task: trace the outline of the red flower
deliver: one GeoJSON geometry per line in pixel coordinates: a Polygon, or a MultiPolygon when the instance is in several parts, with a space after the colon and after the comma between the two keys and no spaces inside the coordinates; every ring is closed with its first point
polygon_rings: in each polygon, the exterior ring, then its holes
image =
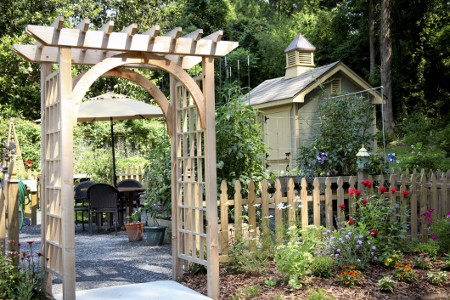
{"type": "Polygon", "coordinates": [[[352,187],[351,186],[348,190],[349,195],[354,195],[356,191],[356,189],[352,187]]]}
{"type": "Polygon", "coordinates": [[[346,205],[342,203],[342,204],[339,205],[339,207],[341,210],[345,210],[346,206],[346,205]]]}
{"type": "Polygon", "coordinates": [[[360,202],[364,205],[368,204],[367,203],[367,200],[365,199],[364,199],[360,202]]]}
{"type": "Polygon", "coordinates": [[[384,186],[380,186],[379,188],[379,192],[381,193],[385,193],[387,190],[388,189],[384,186]]]}
{"type": "Polygon", "coordinates": [[[355,193],[357,196],[361,195],[362,191],[358,189],[357,190],[356,188],[355,193]]]}
{"type": "Polygon", "coordinates": [[[355,221],[352,219],[351,219],[346,222],[350,225],[353,225],[355,221]]]}
{"type": "Polygon", "coordinates": [[[397,192],[397,188],[396,187],[392,187],[390,191],[392,192],[390,193],[394,193],[397,192]]]}
{"type": "Polygon", "coordinates": [[[31,245],[34,243],[34,240],[30,240],[32,241],[27,241],[28,244],[31,245]]]}
{"type": "Polygon", "coordinates": [[[369,180],[363,180],[361,181],[362,185],[369,187],[372,187],[372,182],[369,180]]]}
{"type": "Polygon", "coordinates": [[[410,194],[408,190],[403,190],[402,192],[402,196],[403,195],[406,197],[410,195],[408,194],[410,194]]]}
{"type": "Polygon", "coordinates": [[[369,234],[375,238],[376,238],[378,234],[378,230],[374,229],[372,230],[371,231],[370,229],[369,234]]]}
{"type": "Polygon", "coordinates": [[[29,159],[26,161],[25,162],[25,166],[29,168],[31,168],[33,164],[33,161],[29,159]]]}

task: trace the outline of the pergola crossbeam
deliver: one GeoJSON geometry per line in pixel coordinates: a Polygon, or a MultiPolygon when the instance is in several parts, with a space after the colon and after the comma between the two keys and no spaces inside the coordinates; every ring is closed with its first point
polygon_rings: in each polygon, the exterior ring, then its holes
{"type": "Polygon", "coordinates": [[[62,28],[63,20],[61,16],[53,26],[46,26],[30,25],[26,26],[26,32],[37,40],[37,48],[13,47],[17,52],[24,57],[34,62],[57,62],[58,47],[71,47],[73,52],[72,59],[72,64],[95,64],[110,56],[116,55],[121,52],[141,52],[161,55],[187,69],[201,62],[201,57],[205,56],[216,57],[221,57],[226,55],[238,46],[238,42],[222,41],[223,32],[219,31],[202,38],[203,30],[199,29],[181,37],[182,27],[177,27],[163,35],[159,35],[161,27],[155,26],[141,34],[137,33],[137,24],[131,24],[119,32],[114,32],[114,21],[109,21],[99,30],[88,30],[90,21],[86,18],[75,28],[62,28]]]}

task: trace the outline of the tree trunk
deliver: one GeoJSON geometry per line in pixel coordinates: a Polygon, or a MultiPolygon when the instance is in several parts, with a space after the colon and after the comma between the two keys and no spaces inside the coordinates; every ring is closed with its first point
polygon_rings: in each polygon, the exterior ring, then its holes
{"type": "Polygon", "coordinates": [[[390,28],[390,0],[381,0],[381,11],[380,34],[380,47],[381,69],[381,82],[384,89],[384,94],[386,101],[384,107],[384,127],[387,135],[391,138],[394,134],[394,130],[395,126],[393,116],[392,82],[391,74],[392,68],[392,48],[390,28]]]}
{"type": "Polygon", "coordinates": [[[376,0],[369,0],[369,47],[370,61],[369,59],[370,64],[369,68],[370,76],[370,80],[372,84],[373,84],[375,77],[375,18],[375,6],[374,1],[376,0]]]}

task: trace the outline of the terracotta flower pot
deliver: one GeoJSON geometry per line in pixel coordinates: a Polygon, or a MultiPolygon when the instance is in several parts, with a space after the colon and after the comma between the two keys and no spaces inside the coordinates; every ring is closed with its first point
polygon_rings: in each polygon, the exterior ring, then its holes
{"type": "Polygon", "coordinates": [[[129,223],[125,224],[125,228],[127,232],[129,242],[138,241],[142,240],[143,236],[144,223],[142,222],[137,222],[135,223],[129,223]]]}

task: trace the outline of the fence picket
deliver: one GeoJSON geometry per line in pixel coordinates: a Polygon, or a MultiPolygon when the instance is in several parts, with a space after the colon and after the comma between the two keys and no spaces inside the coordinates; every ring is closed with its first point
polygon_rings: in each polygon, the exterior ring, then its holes
{"type": "Polygon", "coordinates": [[[331,181],[329,177],[327,177],[325,181],[325,187],[326,185],[325,192],[325,206],[326,214],[325,212],[326,220],[326,227],[328,228],[332,228],[333,224],[333,197],[331,186],[331,181]]]}
{"type": "Polygon", "coordinates": [[[288,182],[288,195],[287,199],[288,211],[288,222],[289,226],[294,226],[296,221],[296,206],[294,201],[295,199],[295,192],[294,188],[295,186],[294,182],[292,178],[290,178],[288,182]]]}
{"type": "Polygon", "coordinates": [[[313,223],[318,226],[321,225],[320,222],[320,183],[318,178],[316,177],[313,182],[313,188],[314,186],[313,193],[313,223]]]}
{"type": "Polygon", "coordinates": [[[227,203],[228,199],[227,190],[228,190],[226,181],[224,180],[223,180],[220,187],[221,191],[220,202],[220,230],[221,246],[223,247],[221,250],[223,255],[228,255],[229,244],[228,225],[228,207],[227,203]]]}
{"type": "Polygon", "coordinates": [[[250,247],[250,251],[254,252],[255,250],[256,252],[256,244],[257,230],[258,230],[256,222],[256,207],[255,205],[256,203],[255,184],[253,180],[250,180],[249,189],[249,193],[248,214],[249,232],[250,242],[249,241],[250,247]]]}
{"type": "Polygon", "coordinates": [[[281,183],[279,179],[277,179],[275,183],[275,222],[276,240],[278,244],[282,241],[283,233],[283,225],[282,214],[283,210],[281,208],[282,204],[283,206],[282,200],[281,183]]]}
{"type": "Polygon", "coordinates": [[[414,171],[411,177],[411,184],[409,189],[410,193],[410,207],[411,211],[410,220],[410,229],[412,239],[417,237],[418,229],[418,217],[417,196],[417,175],[414,171]]]}
{"type": "Polygon", "coordinates": [[[301,183],[301,200],[300,198],[301,204],[301,221],[302,229],[306,229],[308,225],[308,199],[307,182],[305,178],[302,178],[301,183]]]}

